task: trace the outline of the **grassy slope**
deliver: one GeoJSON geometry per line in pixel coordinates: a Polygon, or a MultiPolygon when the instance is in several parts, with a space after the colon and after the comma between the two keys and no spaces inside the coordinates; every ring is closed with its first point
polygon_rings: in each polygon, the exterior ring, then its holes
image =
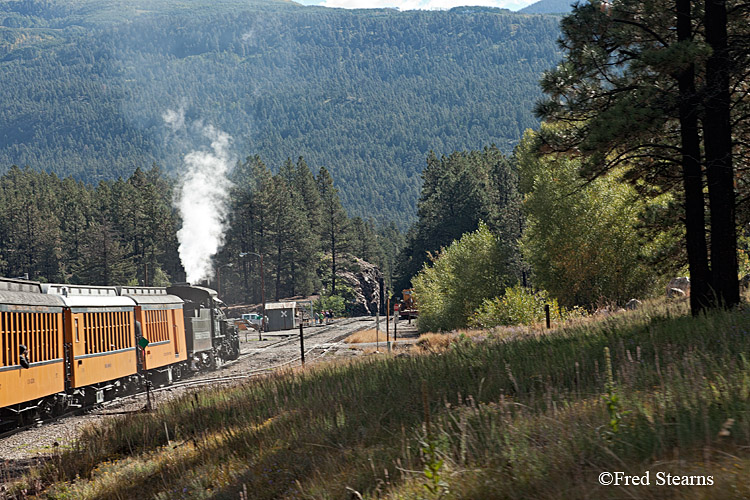
{"type": "Polygon", "coordinates": [[[152,414],[121,418],[84,432],[77,449],[67,451],[38,476],[55,483],[45,491],[50,498],[235,498],[245,490],[249,498],[349,498],[353,489],[367,498],[519,498],[739,498],[750,495],[750,363],[747,358],[750,341],[750,311],[740,311],[693,319],[677,308],[654,307],[561,328],[551,334],[498,332],[481,342],[459,337],[450,348],[439,353],[384,359],[372,357],[348,363],[323,365],[301,372],[282,373],[228,390],[212,390],[180,399],[152,414]],[[714,487],[606,488],[597,485],[598,473],[616,470],[642,474],[647,470],[673,473],[714,475],[714,487]],[[440,471],[431,479],[422,471],[427,464],[440,471]],[[172,440],[167,445],[165,425],[172,440]],[[611,372],[605,352],[610,351],[611,372]]]}

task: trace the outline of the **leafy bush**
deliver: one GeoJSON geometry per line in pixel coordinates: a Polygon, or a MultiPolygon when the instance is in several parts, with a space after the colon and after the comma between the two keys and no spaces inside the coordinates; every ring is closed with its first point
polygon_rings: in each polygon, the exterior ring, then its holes
{"type": "Polygon", "coordinates": [[[490,327],[502,325],[516,325],[520,324],[527,325],[540,322],[545,319],[545,305],[550,305],[550,312],[552,320],[562,320],[566,312],[560,308],[556,299],[551,299],[546,291],[542,290],[536,292],[518,284],[513,287],[506,289],[504,296],[491,299],[485,299],[480,307],[476,309],[469,321],[470,326],[479,327],[490,327]]]}
{"type": "Polygon", "coordinates": [[[317,312],[325,310],[329,310],[333,312],[334,316],[340,316],[344,315],[346,307],[346,299],[340,295],[333,295],[329,296],[324,296],[314,302],[313,309],[317,312]]]}
{"type": "Polygon", "coordinates": [[[420,314],[418,325],[420,331],[446,331],[466,326],[472,311],[485,299],[500,295],[509,284],[510,274],[508,261],[510,253],[501,239],[490,232],[486,224],[482,223],[475,232],[465,234],[446,248],[427,265],[422,270],[413,280],[416,300],[419,304],[420,314]]]}
{"type": "Polygon", "coordinates": [[[613,302],[621,304],[634,297],[646,297],[659,287],[655,286],[663,276],[675,273],[682,264],[673,244],[683,238],[680,226],[661,225],[673,202],[671,195],[662,195],[645,201],[634,187],[624,182],[624,170],[618,170],[589,182],[581,178],[581,159],[552,156],[538,157],[536,135],[529,130],[516,150],[527,223],[520,245],[525,259],[533,270],[534,283],[547,290],[568,307],[576,305],[593,308],[597,304],[613,302]],[[651,234],[643,234],[647,225],[651,234]]]}

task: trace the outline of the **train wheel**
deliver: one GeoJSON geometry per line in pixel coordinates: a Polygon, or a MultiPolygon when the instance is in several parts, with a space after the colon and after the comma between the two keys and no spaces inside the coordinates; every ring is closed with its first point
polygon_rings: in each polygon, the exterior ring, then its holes
{"type": "Polygon", "coordinates": [[[49,397],[51,398],[46,398],[42,401],[40,403],[38,411],[39,417],[43,420],[48,420],[52,418],[57,415],[59,406],[57,401],[55,397],[49,397]]]}
{"type": "Polygon", "coordinates": [[[212,353],[204,352],[201,355],[201,364],[202,368],[210,370],[214,369],[216,365],[214,357],[212,353]]]}
{"type": "Polygon", "coordinates": [[[238,359],[240,352],[239,339],[237,338],[230,341],[229,342],[229,348],[228,350],[231,356],[228,358],[233,360],[238,359]]]}

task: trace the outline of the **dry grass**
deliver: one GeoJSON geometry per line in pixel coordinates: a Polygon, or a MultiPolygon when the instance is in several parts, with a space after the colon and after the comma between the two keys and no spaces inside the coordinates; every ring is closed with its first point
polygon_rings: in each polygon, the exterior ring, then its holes
{"type": "MultiPolygon", "coordinates": [[[[375,343],[376,339],[380,342],[386,342],[386,332],[382,328],[377,333],[375,329],[369,329],[356,332],[345,339],[345,343],[375,343]]],[[[391,332],[391,340],[393,340],[392,337],[393,334],[391,332]]]]}
{"type": "Polygon", "coordinates": [[[638,311],[584,320],[553,330],[526,329],[483,332],[464,331],[427,339],[440,353],[406,357],[370,356],[352,361],[281,372],[230,389],[211,389],[175,400],[152,414],[131,415],[85,430],[75,450],[66,451],[56,466],[34,476],[50,484],[42,494],[53,499],[132,498],[137,486],[143,498],[237,498],[243,490],[255,499],[350,499],[360,492],[365,499],[590,498],[744,498],[750,495],[750,360],[750,311],[718,312],[694,319],[678,307],[655,304],[638,311]],[[606,488],[598,486],[597,475],[604,470],[643,474],[645,470],[716,476],[716,488],[606,488]],[[427,466],[438,471],[430,476],[423,472],[427,466]]]}

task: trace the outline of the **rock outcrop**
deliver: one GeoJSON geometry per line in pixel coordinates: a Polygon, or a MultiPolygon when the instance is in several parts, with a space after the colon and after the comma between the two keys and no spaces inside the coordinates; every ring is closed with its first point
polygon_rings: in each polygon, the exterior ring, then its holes
{"type": "Polygon", "coordinates": [[[638,309],[642,306],[642,302],[634,298],[633,297],[624,307],[624,309],[629,310],[634,310],[638,309]]]}
{"type": "MultiPolygon", "coordinates": [[[[347,266],[347,269],[337,271],[336,275],[344,281],[352,288],[352,296],[351,300],[347,305],[347,309],[350,314],[357,315],[374,315],[377,313],[381,295],[381,285],[383,281],[383,277],[382,273],[378,267],[368,262],[357,258],[353,258],[352,263],[347,266]]],[[[381,305],[381,313],[384,311],[381,305]]]]}
{"type": "Polygon", "coordinates": [[[681,297],[690,296],[690,279],[687,277],[676,277],[671,279],[667,285],[666,292],[668,298],[677,298],[681,297]]]}

